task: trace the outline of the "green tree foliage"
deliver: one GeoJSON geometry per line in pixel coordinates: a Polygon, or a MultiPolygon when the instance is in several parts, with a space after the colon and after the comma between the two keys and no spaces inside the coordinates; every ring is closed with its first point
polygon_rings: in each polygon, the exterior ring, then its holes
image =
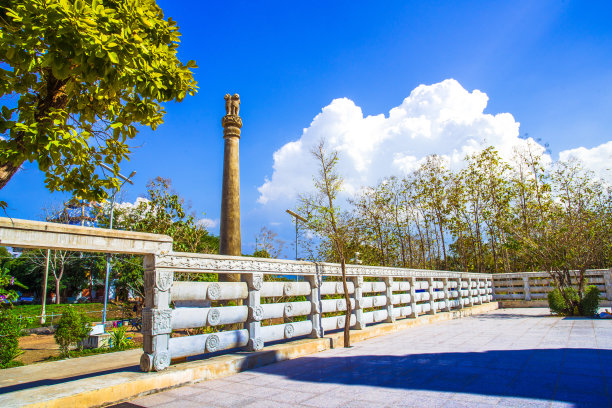
{"type": "Polygon", "coordinates": [[[59,345],[62,356],[67,357],[69,356],[70,347],[76,344],[79,349],[81,348],[79,343],[87,337],[91,330],[91,324],[85,313],[76,311],[72,306],[66,306],[62,312],[62,316],[59,321],[56,331],[54,335],[56,343],[59,345]]]}
{"type": "Polygon", "coordinates": [[[9,302],[13,302],[17,300],[18,296],[16,289],[17,287],[25,289],[28,288],[20,282],[13,276],[10,273],[8,268],[0,268],[0,303],[9,302]]]}
{"type": "Polygon", "coordinates": [[[0,308],[0,368],[8,368],[19,364],[13,360],[24,352],[19,347],[19,340],[23,328],[18,318],[13,314],[2,308],[0,308]]]}
{"type": "Polygon", "coordinates": [[[350,237],[351,225],[348,218],[338,207],[337,199],[342,187],[343,180],[336,170],[339,158],[337,151],[328,151],[323,140],[319,145],[311,151],[316,161],[319,169],[318,175],[314,178],[315,194],[300,196],[300,212],[305,216],[307,228],[319,235],[323,240],[329,243],[334,256],[341,265],[342,281],[346,305],[344,335],[344,347],[350,347],[350,323],[352,312],[350,295],[347,284],[346,271],[346,261],[348,257],[348,248],[350,237]]]}
{"type": "Polygon", "coordinates": [[[3,63],[0,72],[0,97],[12,102],[0,109],[0,188],[4,187],[24,161],[36,162],[45,175],[46,186],[52,191],[69,191],[82,198],[101,201],[108,196],[107,190],[119,187],[119,163],[130,155],[130,148],[127,141],[135,137],[140,124],[154,129],[163,122],[163,102],[180,101],[187,95],[193,95],[197,88],[191,70],[197,67],[192,60],[184,64],[176,58],[180,35],[176,23],[170,19],[165,19],[162,11],[153,0],[0,0],[0,59],[3,63]],[[105,163],[114,169],[110,175],[99,171],[100,163],[105,163]]]}

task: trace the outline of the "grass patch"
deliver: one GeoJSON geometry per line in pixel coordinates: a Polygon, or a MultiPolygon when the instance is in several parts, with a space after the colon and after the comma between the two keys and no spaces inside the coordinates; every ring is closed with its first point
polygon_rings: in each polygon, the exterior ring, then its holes
{"type": "MultiPolygon", "coordinates": [[[[100,348],[77,350],[72,350],[68,352],[69,358],[75,358],[89,356],[93,355],[104,354],[135,349],[142,348],[142,344],[135,343],[134,345],[120,349],[116,348],[100,348]]],[[[60,356],[50,356],[43,361],[57,361],[66,359],[66,357],[60,356]]]]}

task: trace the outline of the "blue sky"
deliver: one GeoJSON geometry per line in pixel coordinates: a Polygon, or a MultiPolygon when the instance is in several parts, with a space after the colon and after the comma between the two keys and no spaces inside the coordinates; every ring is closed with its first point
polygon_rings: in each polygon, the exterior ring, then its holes
{"type": "MultiPolygon", "coordinates": [[[[518,132],[549,142],[553,157],[580,146],[591,150],[611,140],[612,120],[612,4],[608,1],[396,1],[374,2],[346,1],[322,2],[197,2],[160,0],[159,4],[166,16],[178,21],[182,35],[181,60],[195,59],[199,67],[195,71],[200,93],[177,104],[168,104],[165,122],[156,132],[144,128],[133,142],[135,154],[121,167],[124,175],[136,170],[135,185],[125,189],[124,198],[131,201],[145,192],[146,181],[157,176],[172,178],[175,190],[187,199],[200,218],[219,219],[223,152],[221,118],[224,114],[223,94],[238,92],[242,98],[241,113],[244,124],[240,143],[243,252],[253,252],[254,235],[265,225],[277,231],[281,237],[291,242],[293,227],[285,210],[296,202],[288,192],[286,201],[273,198],[262,204],[260,188],[267,179],[281,183],[282,157],[277,157],[277,178],[273,155],[289,142],[301,140],[304,131],[324,108],[337,113],[320,115],[321,126],[310,133],[327,137],[332,121],[358,106],[364,116],[386,115],[401,104],[419,85],[431,86],[453,78],[459,86],[447,82],[427,96],[462,94],[459,104],[477,99],[474,89],[488,95],[487,106],[479,115],[509,113],[520,126],[518,132]],[[345,103],[331,101],[346,97],[345,103]]],[[[40,219],[41,209],[48,201],[61,201],[66,196],[46,193],[42,175],[35,165],[27,164],[0,193],[0,198],[9,202],[8,214],[15,218],[40,219]]],[[[429,145],[421,140],[418,154],[433,153],[454,135],[445,134],[429,145]]],[[[309,166],[290,170],[310,178],[309,166]]],[[[590,152],[607,160],[607,149],[590,152]]],[[[379,173],[372,167],[364,168],[370,178],[379,173]]],[[[396,144],[380,152],[397,149],[396,144]]],[[[498,126],[489,119],[487,126],[498,126]]],[[[415,97],[412,104],[423,102],[415,97]]]]}

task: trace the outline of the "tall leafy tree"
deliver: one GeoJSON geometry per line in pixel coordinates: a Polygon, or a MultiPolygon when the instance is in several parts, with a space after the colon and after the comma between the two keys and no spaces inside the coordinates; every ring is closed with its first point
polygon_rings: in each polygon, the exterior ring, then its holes
{"type": "Polygon", "coordinates": [[[107,197],[107,191],[119,186],[119,164],[131,154],[128,140],[136,136],[139,124],[154,129],[163,122],[164,110],[162,102],[180,101],[187,95],[193,95],[197,88],[191,69],[197,67],[192,60],[184,64],[176,57],[180,34],[176,23],[170,18],[166,19],[154,0],[0,0],[0,97],[9,102],[0,109],[0,189],[4,187],[25,161],[36,162],[45,175],[46,186],[52,191],[69,191],[83,198],[100,201],[107,197]],[[114,170],[104,173],[99,169],[103,162],[114,170]]]}

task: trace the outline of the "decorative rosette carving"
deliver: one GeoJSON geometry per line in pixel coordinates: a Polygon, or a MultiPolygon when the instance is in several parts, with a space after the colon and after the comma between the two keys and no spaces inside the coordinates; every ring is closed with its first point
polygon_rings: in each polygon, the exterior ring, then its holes
{"type": "Polygon", "coordinates": [[[250,320],[258,322],[257,321],[262,321],[264,314],[264,310],[262,306],[258,305],[254,307],[249,307],[249,314],[250,320]]]}
{"type": "Polygon", "coordinates": [[[295,330],[294,326],[291,324],[286,324],[284,330],[284,335],[286,339],[293,337],[295,330]]]}
{"type": "Polygon", "coordinates": [[[208,315],[208,324],[212,326],[218,325],[220,322],[221,313],[219,308],[213,308],[209,310],[208,315]]]}
{"type": "Polygon", "coordinates": [[[155,275],[156,276],[155,281],[155,287],[160,291],[168,291],[172,287],[174,274],[173,271],[157,271],[155,275]]]}
{"type": "Polygon", "coordinates": [[[144,353],[141,355],[140,362],[140,367],[141,371],[145,372],[149,372],[153,370],[153,356],[150,354],[144,353]]]}
{"type": "Polygon", "coordinates": [[[344,287],[342,282],[337,282],[336,287],[336,293],[343,293],[344,291],[344,287]]]}
{"type": "Polygon", "coordinates": [[[250,350],[254,351],[258,351],[263,349],[264,345],[264,341],[263,338],[259,337],[257,337],[257,338],[249,340],[249,346],[250,350]]]}
{"type": "Polygon", "coordinates": [[[343,310],[346,308],[346,304],[345,299],[337,299],[336,304],[336,310],[341,311],[339,310],[343,310]]]}
{"type": "Polygon", "coordinates": [[[292,303],[286,303],[284,306],[284,315],[285,317],[289,317],[292,316],[293,310],[294,308],[292,303]]]}
{"type": "Polygon", "coordinates": [[[254,290],[261,290],[261,289],[263,285],[263,274],[253,274],[252,279],[249,286],[249,289],[254,290]]]}
{"type": "Polygon", "coordinates": [[[167,368],[170,364],[170,355],[168,351],[159,351],[161,352],[157,352],[154,354],[153,363],[153,369],[156,371],[161,371],[167,368]]]}
{"type": "Polygon", "coordinates": [[[283,291],[284,295],[287,296],[291,296],[293,291],[293,285],[291,282],[287,282],[284,284],[283,291]]]}
{"type": "Polygon", "coordinates": [[[221,295],[221,288],[219,284],[217,283],[210,283],[207,290],[207,295],[210,300],[216,300],[220,299],[221,295]]]}
{"type": "Polygon", "coordinates": [[[338,328],[343,328],[345,325],[345,316],[338,316],[337,324],[338,328]]]}
{"type": "Polygon", "coordinates": [[[220,341],[219,336],[215,334],[210,334],[206,340],[205,346],[207,351],[210,352],[214,352],[219,350],[220,345],[220,341]]]}

